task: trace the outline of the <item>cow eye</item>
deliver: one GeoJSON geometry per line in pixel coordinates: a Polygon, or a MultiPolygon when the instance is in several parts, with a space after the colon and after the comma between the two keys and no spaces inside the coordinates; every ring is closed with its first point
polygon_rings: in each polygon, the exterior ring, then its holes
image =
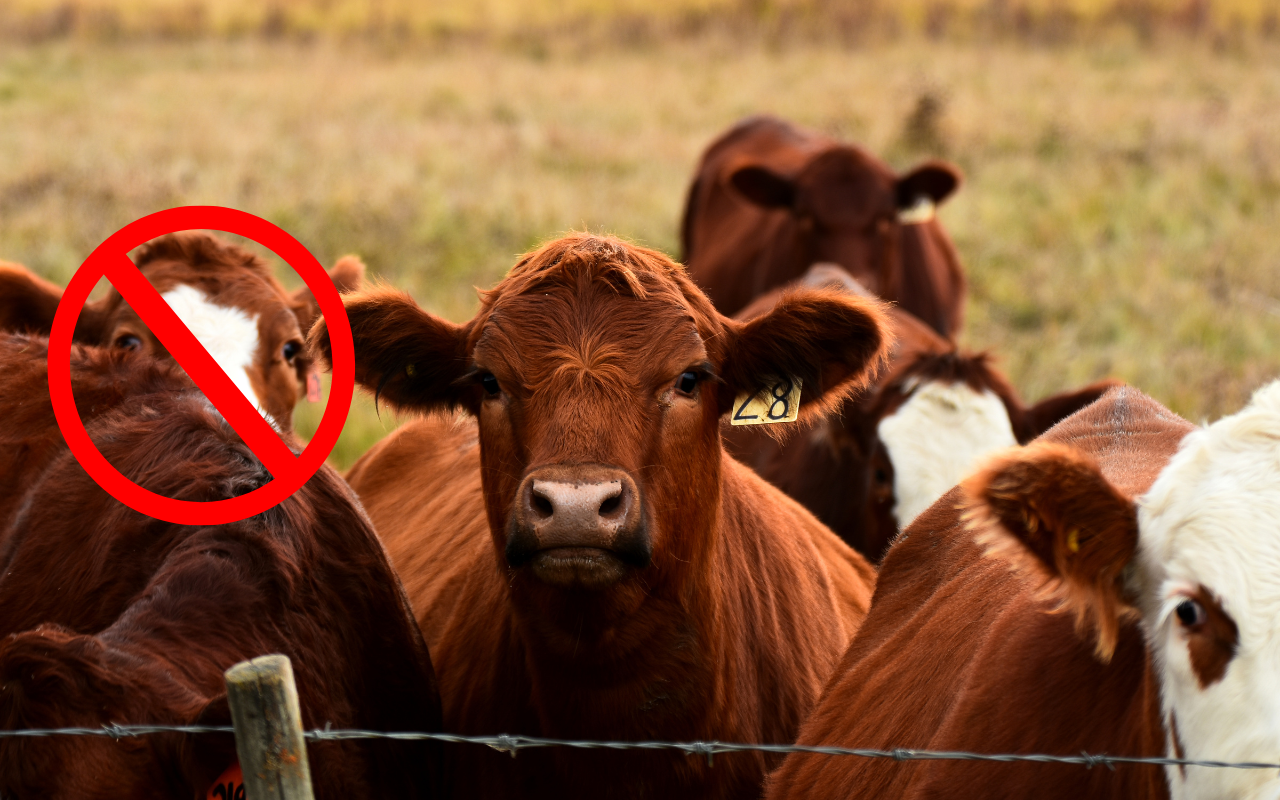
{"type": "Polygon", "coordinates": [[[1199,602],[1189,598],[1184,600],[1176,607],[1175,612],[1181,624],[1188,628],[1200,626],[1206,621],[1206,612],[1199,602]]]}
{"type": "Polygon", "coordinates": [[[142,343],[139,337],[131,334],[123,334],[115,340],[114,346],[119,349],[134,351],[141,348],[142,343]]]}
{"type": "Polygon", "coordinates": [[[698,385],[699,376],[696,372],[686,371],[678,377],[675,384],[675,388],[680,392],[686,395],[691,395],[698,385]]]}
{"type": "Polygon", "coordinates": [[[501,389],[497,379],[492,373],[484,373],[481,377],[480,381],[482,386],[487,394],[492,397],[498,395],[501,389]]]}
{"type": "Polygon", "coordinates": [[[290,341],[285,344],[282,349],[282,354],[286,362],[292,363],[302,349],[302,344],[297,341],[290,341]]]}

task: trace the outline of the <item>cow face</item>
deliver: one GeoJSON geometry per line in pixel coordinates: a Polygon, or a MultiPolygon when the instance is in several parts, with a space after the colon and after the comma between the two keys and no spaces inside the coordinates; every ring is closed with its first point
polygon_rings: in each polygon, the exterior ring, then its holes
{"type": "MultiPolygon", "coordinates": [[[[741,391],[759,388],[761,375],[789,375],[802,380],[801,418],[823,413],[861,382],[881,354],[880,313],[876,302],[816,290],[784,296],[770,313],[744,324],[720,316],[675,263],[663,256],[610,238],[576,235],[551,243],[520,261],[503,282],[484,295],[480,314],[458,327],[420,311],[405,295],[389,291],[362,294],[346,301],[356,343],[357,380],[397,406],[425,410],[458,405],[478,418],[485,504],[496,554],[516,593],[560,604],[568,594],[595,593],[594,607],[624,612],[707,559],[719,513],[721,457],[719,421],[741,391]]],[[[323,357],[329,358],[328,332],[320,322],[311,335],[323,357]]]]}
{"type": "MultiPolygon", "coordinates": [[[[1015,559],[1033,553],[1038,570],[1047,568],[1060,594],[1083,622],[1098,628],[1098,652],[1105,658],[1113,651],[1121,617],[1137,613],[1141,618],[1159,679],[1170,755],[1188,759],[1275,762],[1280,751],[1280,581],[1276,577],[1280,559],[1280,447],[1280,382],[1260,390],[1245,410],[1187,436],[1147,493],[1135,504],[1109,483],[1093,461],[1063,446],[1037,445],[1020,455],[1004,458],[967,484],[981,514],[988,515],[1025,547],[1020,555],[997,533],[993,545],[1015,559]]],[[[1167,772],[1174,797],[1280,797],[1280,781],[1272,771],[1168,767],[1167,772]]]]}
{"type": "Polygon", "coordinates": [[[931,209],[951,195],[961,182],[957,169],[943,162],[929,162],[900,177],[878,160],[859,149],[844,145],[830,148],[809,161],[795,177],[787,177],[763,165],[750,164],[736,169],[728,179],[743,198],[764,208],[787,210],[797,218],[808,263],[828,262],[840,265],[881,296],[893,299],[909,287],[897,286],[900,226],[931,222],[931,209]]]}
{"type": "MultiPolygon", "coordinates": [[[[164,236],[142,247],[134,262],[242,393],[268,418],[283,430],[291,429],[293,408],[303,393],[313,363],[304,348],[304,334],[319,313],[318,305],[307,287],[289,295],[271,274],[266,263],[253,254],[207,234],[190,232],[164,236]]],[[[104,299],[85,304],[75,330],[76,341],[167,359],[171,355],[114,288],[104,299]]],[[[48,333],[62,291],[14,265],[0,265],[0,321],[18,329],[48,333]]],[[[363,278],[364,266],[357,258],[347,256],[329,272],[340,292],[355,289],[363,278]]]]}

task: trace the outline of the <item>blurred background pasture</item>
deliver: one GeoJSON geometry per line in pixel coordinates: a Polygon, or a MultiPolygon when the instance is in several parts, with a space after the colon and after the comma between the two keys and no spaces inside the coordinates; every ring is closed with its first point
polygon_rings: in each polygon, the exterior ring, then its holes
{"type": "MultiPolygon", "coordinates": [[[[405,289],[430,310],[461,321],[477,307],[474,289],[494,283],[526,248],[572,228],[615,233],[678,255],[677,226],[688,183],[704,145],[742,116],[768,111],[868,147],[901,170],[926,157],[950,158],[966,172],[967,183],[939,214],[956,242],[972,282],[964,344],[993,350],[1027,399],[1102,377],[1122,377],[1196,422],[1235,410],[1280,366],[1280,0],[620,0],[437,0],[291,0],[287,2],[134,0],[0,0],[0,259],[18,261],[61,283],[105,237],[136,217],[175,205],[218,204],[250,211],[283,226],[327,264],[349,251],[362,255],[376,278],[405,289]]],[[[343,468],[398,422],[360,399],[332,461],[343,468]]],[[[299,414],[303,434],[320,419],[318,405],[299,414]]]]}

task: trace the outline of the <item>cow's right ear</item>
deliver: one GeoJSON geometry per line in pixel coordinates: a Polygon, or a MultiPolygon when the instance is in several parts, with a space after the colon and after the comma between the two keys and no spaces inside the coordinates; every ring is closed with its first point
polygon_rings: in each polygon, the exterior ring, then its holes
{"type": "MultiPolygon", "coordinates": [[[[425,312],[405,293],[386,287],[344,296],[344,304],[353,334],[356,381],[374,394],[376,400],[385,400],[398,409],[428,411],[467,405],[466,398],[475,394],[474,387],[458,383],[469,371],[470,358],[467,343],[468,327],[456,325],[425,312]]],[[[327,324],[322,316],[312,328],[308,340],[312,351],[328,368],[332,367],[332,351],[327,324]]]]}
{"type": "Polygon", "coordinates": [[[47,335],[51,330],[54,316],[63,291],[57,286],[39,277],[21,265],[0,261],[0,330],[43,334],[47,335]]]}
{"type": "Polygon", "coordinates": [[[754,204],[770,209],[793,208],[795,200],[795,186],[790,180],[762,166],[753,165],[739,168],[729,178],[731,185],[746,199],[754,204]]]}
{"type": "Polygon", "coordinates": [[[1136,506],[1104,477],[1096,461],[1083,452],[1058,443],[1040,442],[1000,455],[961,484],[967,496],[967,517],[991,555],[1006,559],[1013,567],[1047,574],[1049,593],[1076,615],[1078,629],[1097,628],[1096,654],[1105,663],[1114,652],[1122,618],[1135,613],[1125,594],[1124,571],[1136,553],[1139,535],[1136,506]]]}

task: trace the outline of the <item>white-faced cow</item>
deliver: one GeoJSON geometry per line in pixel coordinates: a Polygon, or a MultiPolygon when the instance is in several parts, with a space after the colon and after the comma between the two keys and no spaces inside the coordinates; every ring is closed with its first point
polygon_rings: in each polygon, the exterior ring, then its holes
{"type": "MultiPolygon", "coordinates": [[[[304,337],[319,314],[319,307],[307,286],[288,294],[271,272],[268,264],[255,254],[204,232],[184,232],[163,236],[141,247],[132,260],[242,393],[283,430],[291,430],[293,408],[304,393],[314,366],[304,347],[304,337]]],[[[76,342],[169,358],[167,351],[114,287],[102,299],[85,304],[73,335],[76,342]]],[[[0,262],[0,330],[49,334],[62,290],[18,265],[0,262]]],[[[346,256],[330,270],[330,276],[341,293],[358,288],[366,270],[358,258],[346,256]]]]}
{"type": "MultiPolygon", "coordinates": [[[[1275,578],[1280,555],[1280,383],[1262,389],[1242,412],[1199,430],[1131,388],[1113,390],[1027,447],[1000,455],[919,517],[892,546],[883,564],[871,611],[799,738],[803,744],[1009,753],[1092,754],[1275,763],[1279,752],[1280,582],[1275,578]]],[[[997,764],[968,761],[896,763],[792,755],[772,777],[768,798],[928,797],[987,798],[1271,798],[1280,795],[1277,770],[1121,764],[1109,769],[1039,763],[997,764]]]]}

